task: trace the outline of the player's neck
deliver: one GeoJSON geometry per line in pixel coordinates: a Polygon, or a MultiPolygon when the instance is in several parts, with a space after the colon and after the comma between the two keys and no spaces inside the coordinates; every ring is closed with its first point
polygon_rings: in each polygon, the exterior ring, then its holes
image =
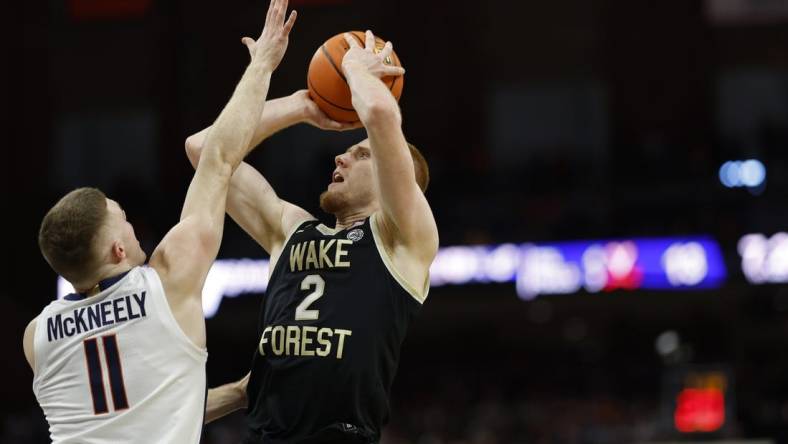
{"type": "Polygon", "coordinates": [[[374,201],[368,205],[360,208],[350,208],[341,212],[335,213],[336,221],[335,226],[335,230],[341,230],[352,226],[372,215],[376,211],[378,210],[378,206],[374,201]]]}
{"type": "Polygon", "coordinates": [[[125,260],[116,264],[106,264],[100,267],[96,274],[82,282],[73,282],[72,284],[77,292],[85,294],[89,296],[96,294],[100,291],[99,284],[101,281],[121,274],[128,271],[133,267],[125,260]]]}

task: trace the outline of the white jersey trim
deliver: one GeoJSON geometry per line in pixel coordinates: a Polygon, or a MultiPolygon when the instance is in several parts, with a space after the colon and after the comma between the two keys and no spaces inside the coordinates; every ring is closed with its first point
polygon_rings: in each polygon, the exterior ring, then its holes
{"type": "Polygon", "coordinates": [[[380,256],[389,272],[404,290],[420,304],[424,304],[429,292],[429,270],[422,290],[420,291],[410,285],[398,271],[394,265],[392,260],[388,252],[383,244],[382,238],[377,225],[377,213],[374,213],[370,218],[370,225],[375,243],[380,256]]]}

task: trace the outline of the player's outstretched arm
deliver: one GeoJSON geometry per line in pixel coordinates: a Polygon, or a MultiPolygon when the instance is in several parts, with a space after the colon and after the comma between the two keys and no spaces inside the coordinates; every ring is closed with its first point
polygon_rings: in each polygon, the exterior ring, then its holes
{"type": "Polygon", "coordinates": [[[428,203],[416,182],[413,163],[401,126],[401,116],[398,104],[380,77],[404,74],[403,68],[385,65],[383,61],[392,53],[392,44],[388,41],[380,53],[374,54],[375,40],[371,31],[366,31],[365,49],[349,34],[344,34],[350,48],[343,58],[342,67],[351,90],[353,105],[369,136],[379,189],[384,223],[387,229],[393,231],[396,239],[400,240],[428,266],[437,252],[438,242],[437,226],[428,203]]]}
{"type": "Polygon", "coordinates": [[[204,321],[202,317],[201,290],[208,272],[218,252],[222,236],[227,191],[233,172],[248,152],[250,140],[262,113],[272,72],[279,65],[287,46],[289,32],[295,21],[295,11],[284,21],[288,0],[272,0],[261,36],[256,41],[245,39],[254,55],[229,101],[206,136],[205,147],[186,196],[179,223],[167,234],[151,256],[150,264],[159,272],[172,310],[181,327],[194,343],[201,347],[205,345],[204,321]]]}
{"type": "Polygon", "coordinates": [[[246,392],[247,385],[250,374],[248,372],[245,377],[237,381],[219,386],[208,390],[204,423],[206,424],[229,414],[239,409],[246,408],[248,402],[246,392]]]}
{"type": "MultiPolygon", "coordinates": [[[[270,254],[274,254],[281,249],[286,236],[294,226],[306,219],[313,218],[310,214],[301,208],[279,198],[266,179],[254,168],[243,161],[232,177],[227,200],[227,213],[259,244],[270,254]]],[[[298,123],[307,123],[322,129],[340,131],[355,128],[356,125],[336,122],[327,117],[309,97],[307,90],[299,90],[292,95],[267,102],[250,143],[250,151],[274,133],[298,123]]],[[[205,138],[211,126],[186,139],[186,152],[191,163],[196,169],[203,149],[205,138]]]]}

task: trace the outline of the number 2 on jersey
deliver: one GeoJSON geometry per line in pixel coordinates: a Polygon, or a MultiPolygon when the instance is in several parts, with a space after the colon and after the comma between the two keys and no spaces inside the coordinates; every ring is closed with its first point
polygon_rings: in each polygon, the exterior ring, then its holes
{"type": "Polygon", "coordinates": [[[314,286],[314,290],[296,307],[295,316],[295,320],[317,320],[319,316],[319,310],[313,309],[308,309],[308,307],[318,299],[323,296],[325,284],[325,282],[321,276],[316,274],[312,274],[305,277],[300,286],[300,290],[308,290],[314,286]]]}
{"type": "MultiPolygon", "coordinates": [[[[104,353],[104,359],[108,372],[113,405],[115,411],[126,409],[129,407],[125,389],[119,351],[115,334],[101,336],[104,353]]],[[[94,415],[109,413],[105,390],[103,374],[97,338],[91,338],[83,341],[91,395],[93,403],[94,415]]]]}

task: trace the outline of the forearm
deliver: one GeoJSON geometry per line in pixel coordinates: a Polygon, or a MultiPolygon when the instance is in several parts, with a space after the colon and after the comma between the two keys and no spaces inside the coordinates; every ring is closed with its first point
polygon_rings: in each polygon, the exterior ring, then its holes
{"type": "Polygon", "coordinates": [[[209,390],[206,403],[205,422],[206,424],[247,406],[247,398],[244,390],[239,386],[238,382],[233,382],[209,390]]]}
{"type": "Polygon", "coordinates": [[[271,67],[262,60],[257,58],[253,58],[237,86],[231,98],[213,125],[206,131],[203,146],[213,148],[221,160],[230,164],[234,169],[239,164],[248,152],[257,125],[261,119],[270,82],[272,71],[271,67]]]}
{"type": "Polygon", "coordinates": [[[382,81],[370,73],[364,65],[352,62],[342,64],[348,84],[351,90],[352,102],[354,108],[358,114],[360,119],[368,130],[373,129],[382,120],[393,126],[399,127],[401,123],[401,117],[397,101],[382,81]]]}
{"type": "MultiPolygon", "coordinates": [[[[267,101],[265,105],[260,118],[246,151],[250,151],[260,144],[263,140],[280,131],[303,121],[304,117],[304,112],[303,107],[299,107],[294,103],[293,96],[289,96],[267,101]]],[[[206,136],[212,127],[210,126],[187,138],[186,144],[188,156],[193,166],[196,168],[206,136]]]]}
{"type": "Polygon", "coordinates": [[[259,123],[255,130],[250,149],[258,145],[264,140],[276,133],[284,129],[304,121],[304,107],[299,107],[295,100],[293,95],[269,101],[264,110],[259,123]]]}
{"type": "Polygon", "coordinates": [[[345,63],[343,65],[348,83],[351,89],[353,105],[365,127],[369,138],[377,173],[378,183],[382,198],[382,203],[385,208],[389,189],[398,187],[403,177],[414,177],[413,165],[401,127],[401,116],[397,102],[383,82],[369,72],[363,64],[345,63]]]}

